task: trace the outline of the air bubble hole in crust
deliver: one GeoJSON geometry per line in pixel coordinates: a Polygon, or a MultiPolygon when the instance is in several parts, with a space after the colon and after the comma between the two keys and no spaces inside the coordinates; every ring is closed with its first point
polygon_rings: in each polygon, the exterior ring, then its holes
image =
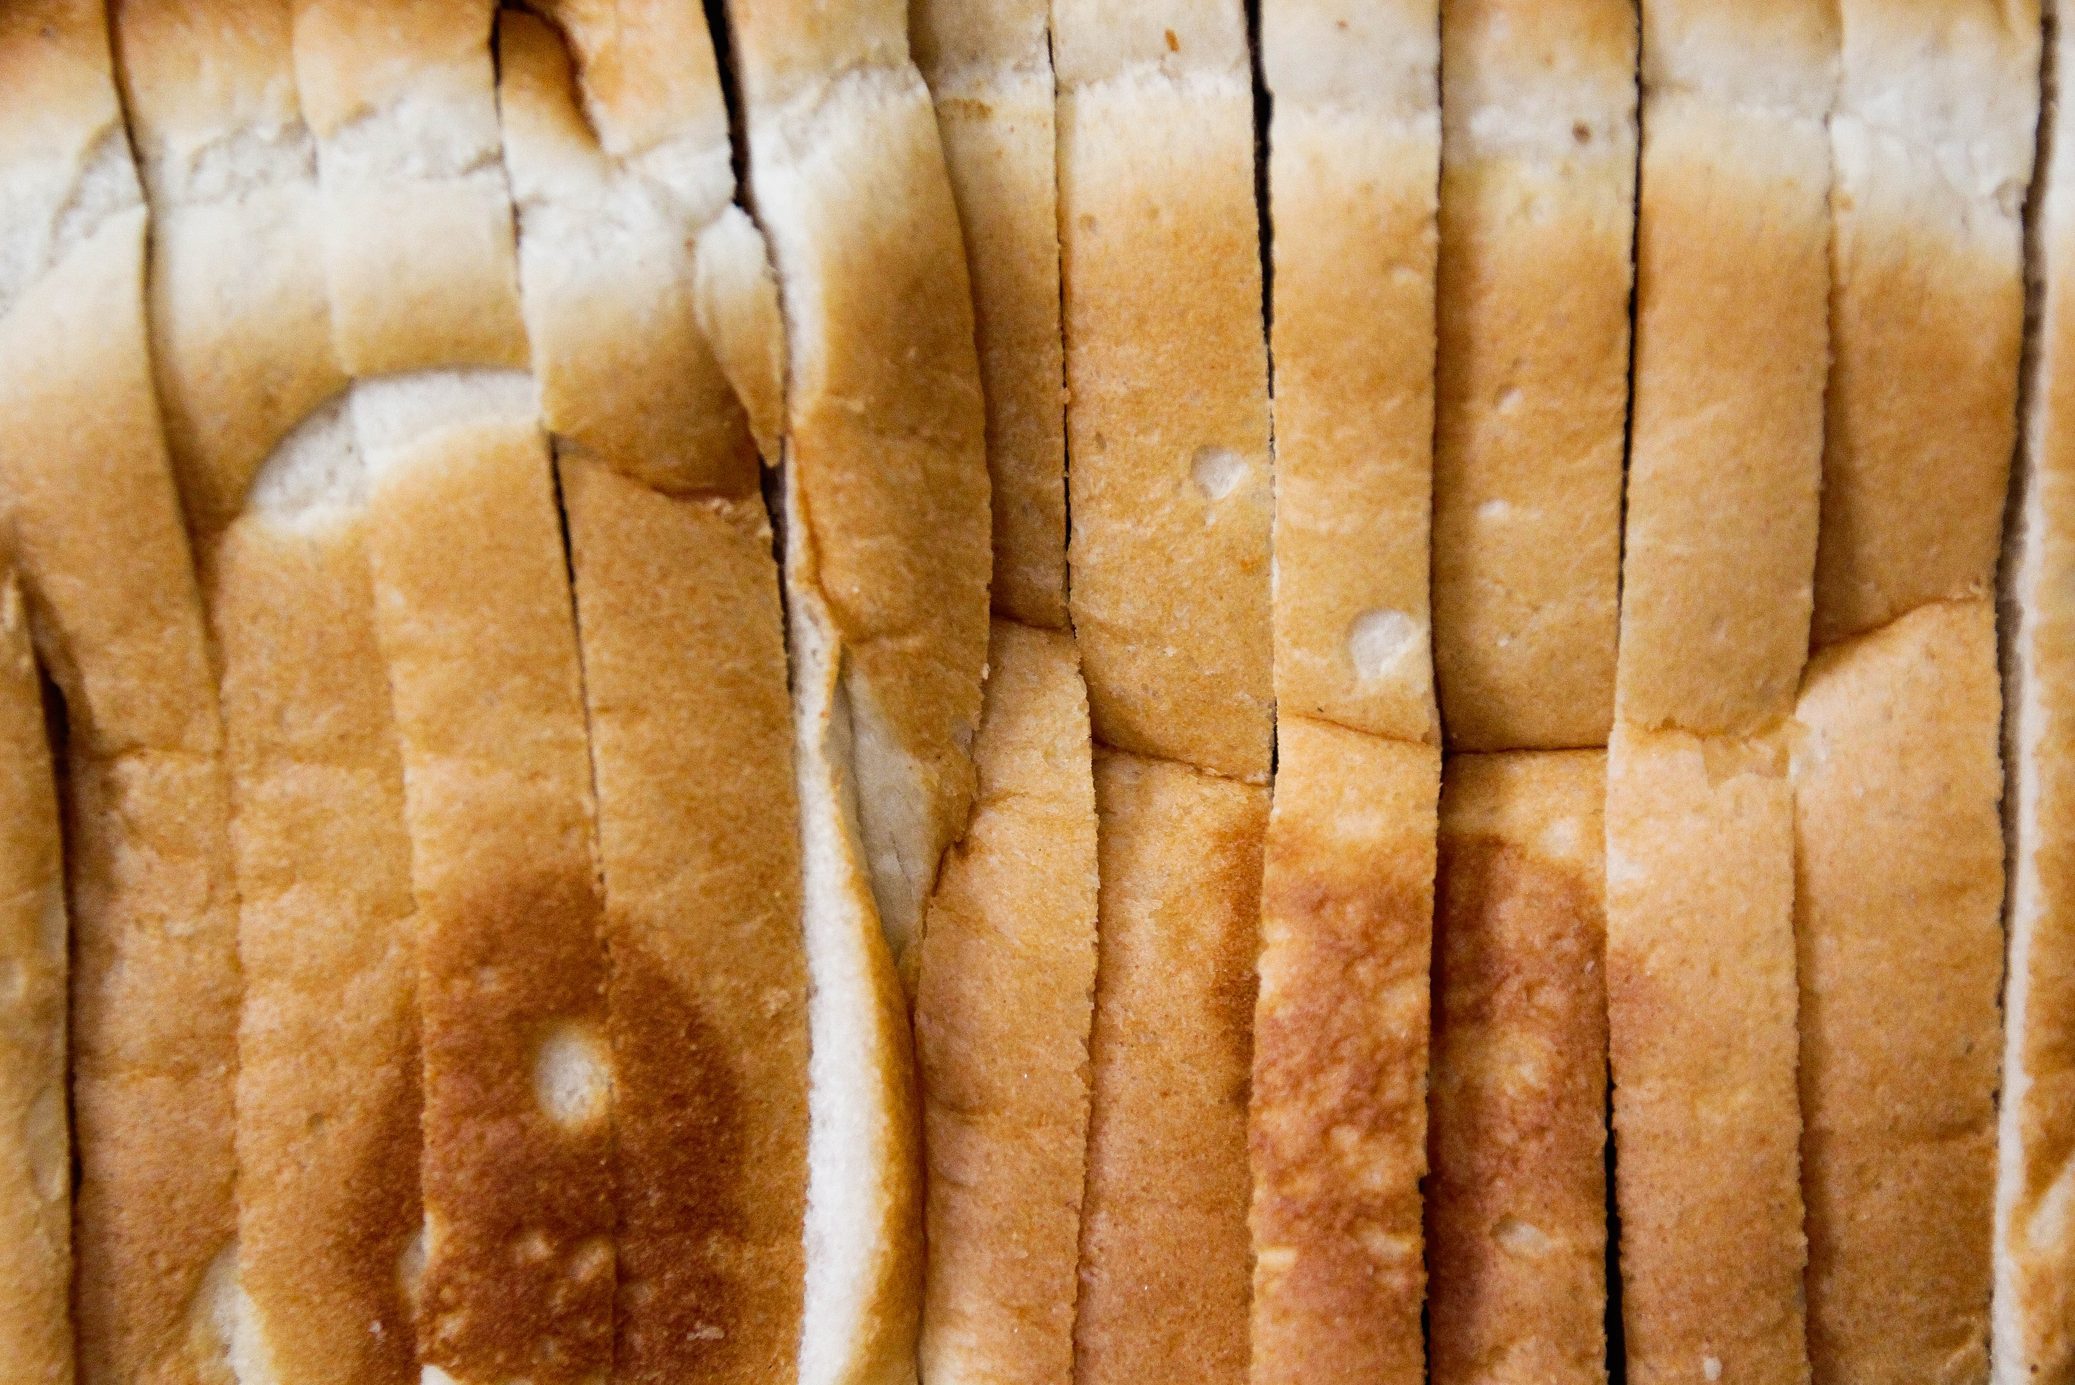
{"type": "Polygon", "coordinates": [[[1233,493],[1245,477],[1247,466],[1243,458],[1229,448],[1205,447],[1196,452],[1192,461],[1192,476],[1197,487],[1211,501],[1221,501],[1233,493]]]}
{"type": "Polygon", "coordinates": [[[606,1114],[611,1084],[609,1053],[605,1043],[590,1025],[566,1022],[548,1031],[535,1054],[534,1073],[536,1096],[544,1112],[559,1125],[569,1129],[581,1128],[602,1118],[606,1114]]]}

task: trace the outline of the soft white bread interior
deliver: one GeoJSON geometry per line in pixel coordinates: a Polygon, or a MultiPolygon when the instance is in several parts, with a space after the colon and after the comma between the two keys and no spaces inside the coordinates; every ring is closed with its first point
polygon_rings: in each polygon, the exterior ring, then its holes
{"type": "Polygon", "coordinates": [[[2075,106],[2052,96],[2069,69],[2071,30],[2063,15],[2048,52],[2042,160],[2031,247],[2038,317],[2031,347],[2020,491],[2010,554],[2004,562],[2007,697],[2005,826],[2011,842],[1992,1306],[1992,1366],[1996,1385],[2071,1385],[2075,1380],[2075,820],[2075,541],[2075,122],[2075,106]]]}
{"type": "Polygon", "coordinates": [[[1629,0],[1448,0],[1442,6],[1443,135],[1434,496],[1434,656],[1444,725],[1451,748],[1484,750],[1604,745],[1613,715],[1635,185],[1637,15],[1629,0]]]}
{"type": "Polygon", "coordinates": [[[1421,1183],[1427,1169],[1429,985],[1440,750],[1432,745],[1391,741],[1321,722],[1290,717],[1278,726],[1278,772],[1266,839],[1260,915],[1259,994],[1253,1011],[1251,1109],[1253,1278],[1251,1381],[1292,1383],[1319,1380],[1418,1382],[1425,1376],[1421,1305],[1426,1281],[1421,1183]]]}
{"type": "Polygon", "coordinates": [[[916,59],[930,88],[962,226],[974,300],[975,330],[986,403],[993,537],[992,606],[997,613],[1036,627],[1066,626],[1066,487],[1054,76],[1049,52],[1047,0],[918,0],[910,7],[916,59]]]}
{"type": "Polygon", "coordinates": [[[1248,1228],[1247,1100],[1268,791],[1173,763],[1099,748],[1094,764],[1099,836],[1098,958],[1091,1053],[1093,1091],[1081,1233],[1074,1378],[1081,1385],[1234,1385],[1248,1378],[1251,1253],[1248,1228]]]}
{"type": "Polygon", "coordinates": [[[232,1368],[244,1384],[413,1380],[417,1362],[405,1262],[421,1228],[418,1183],[419,1084],[409,843],[386,673],[377,647],[365,550],[365,488],[335,359],[316,203],[314,146],[296,103],[288,0],[128,0],[115,11],[122,82],[153,216],[150,305],[154,360],[214,644],[233,804],[232,838],[240,892],[239,951],[245,984],[239,1043],[237,1122],[239,1244],[232,1368]]]}
{"type": "Polygon", "coordinates": [[[705,14],[690,0],[633,6],[568,3],[543,7],[556,23],[507,11],[499,23],[500,110],[519,221],[521,286],[545,420],[555,434],[584,671],[604,889],[618,1209],[614,1377],[633,1382],[793,1380],[800,1348],[809,1126],[807,965],[802,943],[800,834],[779,588],[749,417],[708,344],[698,308],[700,238],[733,207],[726,122],[705,14]]]}
{"type": "Polygon", "coordinates": [[[786,518],[791,607],[824,625],[837,686],[847,703],[857,819],[873,895],[902,976],[913,985],[914,947],[943,853],[966,824],[974,785],[970,750],[979,717],[986,651],[990,554],[984,411],[960,225],[928,92],[908,56],[906,5],[890,0],[830,5],[813,0],[731,4],[734,62],[745,101],[751,201],[778,270],[788,341],[786,465],[794,504],[786,518]]]}
{"type": "Polygon", "coordinates": [[[1069,449],[1071,603],[1099,742],[1261,783],[1269,776],[1272,739],[1270,584],[1271,477],[1258,213],[1255,204],[1253,99],[1243,7],[1235,0],[1059,0],[1053,10],[1069,449]]]}
{"type": "Polygon", "coordinates": [[[1073,1380],[1077,1260],[1090,1102],[1089,1040],[1096,961],[1097,835],[1086,693],[1071,637],[999,620],[993,625],[989,680],[975,753],[979,790],[973,821],[942,872],[923,941],[915,1023],[928,1159],[925,1286],[920,1359],[923,1380],[934,1382],[1022,1381],[1066,1385],[1073,1380]]]}
{"type": "Polygon", "coordinates": [[[67,1105],[66,993],[68,936],[57,799],[41,689],[20,585],[11,575],[0,583],[0,873],[0,964],[13,981],[0,999],[0,1356],[21,1385],[69,1385],[75,1376],[70,1306],[72,1151],[67,1105]]]}
{"type": "Polygon", "coordinates": [[[1605,1125],[1607,1026],[1604,978],[1604,753],[1590,750],[1458,756],[1447,761],[1442,788],[1434,952],[1431,1171],[1427,1182],[1428,1348],[1435,1385],[1603,1385],[1607,1378],[1605,1125]]]}
{"type": "Polygon", "coordinates": [[[1429,602],[1429,528],[1433,475],[1436,211],[1440,155],[1439,31],[1434,0],[1352,5],[1335,0],[1268,0],[1261,13],[1262,64],[1273,105],[1268,176],[1274,264],[1274,441],[1273,608],[1276,717],[1306,716],[1402,741],[1437,741],[1429,602]]]}
{"type": "Polygon", "coordinates": [[[0,123],[0,491],[40,655],[65,703],[68,881],[73,910],[72,1087],[79,1179],[73,1215],[78,1369],[86,1381],[195,1385],[223,1375],[233,1233],[233,1082],[238,1001],[236,922],[218,712],[192,564],[168,462],[146,344],[145,213],[118,106],[104,7],[88,0],[27,0],[0,8],[0,86],[9,94],[0,123]]]}

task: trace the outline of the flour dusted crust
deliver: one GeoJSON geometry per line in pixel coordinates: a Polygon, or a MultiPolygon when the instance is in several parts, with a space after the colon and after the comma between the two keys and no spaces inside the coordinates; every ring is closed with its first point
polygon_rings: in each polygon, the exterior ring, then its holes
{"type": "Polygon", "coordinates": [[[1432,0],[1361,6],[1313,0],[1278,0],[1262,13],[1263,70],[1274,101],[1268,173],[1274,256],[1274,655],[1276,715],[1312,717],[1407,742],[1437,740],[1429,606],[1429,518],[1433,486],[1436,206],[1440,153],[1437,10],[1432,0]]]}
{"type": "Polygon", "coordinates": [[[921,1368],[925,1380],[1018,1380],[1065,1385],[1072,1380],[1077,1258],[1089,1111],[1088,1043],[1096,965],[1097,836],[1086,696],[1070,636],[995,622],[986,702],[976,752],[980,791],[972,824],[945,867],[929,911],[915,1017],[929,1165],[921,1368]]]}
{"type": "Polygon", "coordinates": [[[993,606],[997,612],[1026,624],[1059,629],[1066,625],[1066,469],[1057,200],[1055,95],[1046,0],[921,0],[910,12],[917,62],[930,87],[961,222],[973,289],[976,336],[986,403],[994,542],[993,606]]]}
{"type": "Polygon", "coordinates": [[[0,489],[40,657],[64,700],[67,719],[67,878],[73,909],[72,1090],[80,1178],[73,1213],[78,1369],[86,1381],[176,1383],[218,1379],[226,1361],[215,1296],[228,1281],[234,1216],[232,1095],[239,982],[218,711],[189,551],[167,458],[145,340],[145,215],[124,135],[101,5],[51,0],[0,10],[0,82],[10,94],[0,141],[0,489]]]}
{"type": "Polygon", "coordinates": [[[1801,1292],[1805,1247],[1799,1166],[1792,800],[1780,744],[1635,730],[1617,723],[1610,751],[1607,802],[1607,982],[1627,1379],[1641,1383],[1711,1377],[1782,1383],[1809,1379],[1801,1292]]]}
{"type": "Polygon", "coordinates": [[[1091,1048],[1093,1091],[1081,1236],[1074,1379],[1091,1385],[1244,1381],[1249,1363],[1249,1275],[1247,1110],[1267,791],[1172,763],[1101,749],[1094,760],[1099,837],[1099,951],[1091,1048]]]}
{"type": "Polygon", "coordinates": [[[512,13],[500,20],[500,105],[520,228],[520,278],[547,423],[556,433],[589,715],[605,899],[618,1213],[614,1375],[637,1381],[793,1379],[799,1348],[808,1137],[807,975],[800,935],[800,842],[778,581],[749,422],[699,324],[696,257],[700,234],[731,210],[727,135],[710,39],[696,5],[665,2],[617,12],[582,1],[546,7],[561,27],[512,13]]]}
{"type": "MultiPolygon", "coordinates": [[[[2065,102],[2049,100],[2046,110],[2044,185],[2032,233],[2039,317],[2030,353],[2029,412],[2022,455],[2021,502],[2003,577],[2008,640],[2005,824],[2011,847],[2004,1041],[2000,1100],[1991,1359],[1996,1385],[2068,1385],[2075,1380],[2075,1220],[2065,1212],[2075,1173],[2075,971],[2074,824],[2069,819],[2075,762],[2069,710],[2075,690],[2075,608],[2064,595],[2075,588],[2075,493],[2071,493],[2070,411],[2075,374],[2068,361],[2075,330],[2069,287],[2075,147],[2065,102]]],[[[2047,59],[2049,73],[2066,73],[2069,29],[2062,24],[2047,59]]]]}
{"type": "Polygon", "coordinates": [[[1269,544],[1272,512],[1261,272],[1253,170],[1253,103],[1242,7],[1227,0],[1118,4],[1065,0],[1053,8],[1054,60],[1058,75],[1059,188],[1067,381],[1073,623],[1082,648],[1097,739],[1125,750],[1167,757],[1254,782],[1268,778],[1272,737],[1269,544]]]}
{"type": "Polygon", "coordinates": [[[1603,1385],[1606,1371],[1605,1053],[1604,752],[1568,751],[1456,756],[1447,761],[1441,798],[1439,868],[1436,890],[1431,1172],[1426,1182],[1431,1378],[1442,1385],[1488,1380],[1508,1385],[1603,1385]]]}
{"type": "Polygon", "coordinates": [[[1801,944],[1803,1176],[1808,1206],[1810,1347],[1817,1369],[1890,1379],[1986,1377],[2000,1022],[2003,868],[1994,611],[1985,600],[1926,605],[1860,640],[1822,652],[1811,663],[1797,709],[1792,769],[1797,831],[1797,932],[1801,944]]]}
{"type": "Polygon", "coordinates": [[[987,636],[990,541],[985,419],[960,225],[928,91],[908,57],[906,5],[889,0],[731,4],[734,60],[745,100],[751,206],[772,245],[789,338],[786,461],[799,503],[788,524],[789,571],[812,591],[833,643],[838,683],[849,707],[857,821],[876,905],[904,977],[911,984],[922,910],[944,851],[964,827],[974,786],[969,751],[979,715],[987,636]]]}
{"type": "Polygon", "coordinates": [[[1450,748],[1478,751],[1603,745],[1613,716],[1622,474],[1626,439],[1636,140],[1636,10],[1623,0],[1451,0],[1442,6],[1443,133],[1433,540],[1434,661],[1450,748]]]}
{"type": "Polygon", "coordinates": [[[7,908],[0,916],[0,958],[16,982],[0,1002],[0,1354],[23,1385],[68,1385],[75,1375],[70,1300],[71,1273],[71,1142],[67,1116],[66,980],[68,931],[63,886],[59,816],[40,685],[20,585],[11,575],[0,583],[0,791],[0,860],[7,908]]]}
{"type": "Polygon", "coordinates": [[[1425,1175],[1429,986],[1440,751],[1424,744],[1396,742],[1290,716],[1278,722],[1279,766],[1265,846],[1258,999],[1254,1008],[1251,1115],[1253,1274],[1252,1381],[1356,1380],[1417,1381],[1423,1378],[1421,1307],[1425,1287],[1420,1180],[1425,1175]]]}

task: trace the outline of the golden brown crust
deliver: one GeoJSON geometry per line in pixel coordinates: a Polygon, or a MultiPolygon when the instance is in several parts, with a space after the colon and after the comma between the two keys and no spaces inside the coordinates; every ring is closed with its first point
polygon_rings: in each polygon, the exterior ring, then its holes
{"type": "Polygon", "coordinates": [[[1460,756],[1448,761],[1442,790],[1436,916],[1430,1175],[1426,1187],[1431,1370],[1436,1385],[1603,1385],[1606,1379],[1606,1064],[1604,837],[1605,754],[1596,751],[1460,756]]]}
{"type": "Polygon", "coordinates": [[[453,422],[371,449],[371,566],[402,743],[420,925],[420,994],[424,1055],[423,1195],[429,1234],[419,1329],[422,1357],[464,1385],[524,1378],[544,1383],[588,1381],[611,1368],[615,1269],[610,1113],[605,1109],[605,963],[592,840],[589,759],[575,635],[545,443],[530,416],[506,415],[453,422]],[[557,1083],[558,1056],[588,1083],[557,1083]],[[566,1088],[560,1114],[549,1108],[555,1087],[566,1088]]]}
{"type": "Polygon", "coordinates": [[[904,977],[911,981],[922,910],[945,850],[964,827],[974,786],[969,749],[980,711],[991,565],[984,413],[960,227],[927,90],[907,57],[904,5],[877,0],[861,4],[733,3],[734,57],[745,83],[752,202],[774,252],[790,341],[786,466],[797,476],[792,521],[809,532],[787,541],[812,561],[788,566],[788,582],[810,586],[838,642],[841,686],[853,720],[858,822],[878,910],[904,977]]]}
{"type": "MultiPolygon", "coordinates": [[[[1272,729],[1269,543],[1272,509],[1260,270],[1253,182],[1252,98],[1242,44],[1201,59],[1178,39],[1173,68],[1142,66],[1097,81],[1077,82],[1062,64],[1058,120],[1069,454],[1071,607],[1087,673],[1096,735],[1103,743],[1262,782],[1269,773],[1272,729]]],[[[1060,50],[1086,43],[1061,9],[1056,30],[1060,50]]]]}
{"type": "Polygon", "coordinates": [[[1089,1111],[1089,1037],[1096,958],[1097,836],[1086,696],[1070,636],[995,622],[986,701],[975,754],[980,786],[973,822],[945,864],[924,934],[915,1021],[928,1161],[927,1255],[920,1360],[924,1380],[1068,1385],[1072,1378],[1076,1267],[1089,1111]]]}
{"type": "Polygon", "coordinates": [[[239,1288],[248,1300],[251,1360],[282,1385],[415,1381],[414,1324],[402,1262],[419,1229],[419,1089],[413,912],[401,766],[374,620],[361,510],[343,506],[295,525],[248,513],[211,542],[203,560],[204,587],[219,659],[241,902],[239,950],[246,984],[238,1085],[239,1288]]]}
{"type": "Polygon", "coordinates": [[[1680,90],[1646,91],[1638,234],[1634,398],[1617,681],[1617,716],[1632,726],[1744,735],[1788,713],[1806,651],[1819,487],[1827,342],[1828,148],[1819,119],[1747,107],[1680,90]]]}
{"type": "Polygon", "coordinates": [[[801,903],[798,829],[776,571],[761,497],[677,499],[656,493],[598,463],[570,456],[561,460],[591,723],[609,940],[620,1278],[615,1376],[633,1380],[789,1381],[798,1350],[807,1141],[807,993],[798,926],[801,903]]]}
{"type": "Polygon", "coordinates": [[[1253,1181],[1251,1219],[1253,1249],[1252,1382],[1349,1381],[1417,1382],[1425,1372],[1420,1310],[1425,1288],[1420,1183],[1426,1171],[1426,1079],[1439,751],[1288,716],[1278,722],[1279,765],[1265,851],[1249,1138],[1253,1181]]]}
{"type": "Polygon", "coordinates": [[[976,338],[985,397],[992,505],[994,610],[1028,625],[1066,627],[1066,470],[1053,73],[1048,50],[1047,6],[1040,0],[917,0],[912,12],[918,62],[930,86],[962,227],[973,287],[976,338]]]}
{"type": "Polygon", "coordinates": [[[71,1269],[71,1143],[67,1117],[66,969],[68,943],[56,793],[42,697],[20,585],[11,574],[0,583],[0,873],[0,964],[12,981],[0,1001],[0,1359],[7,1361],[9,1378],[23,1385],[70,1385],[75,1372],[69,1296],[71,1269]]]}
{"type": "Polygon", "coordinates": [[[1430,638],[1429,522],[1433,476],[1436,208],[1440,146],[1436,16],[1432,0],[1371,8],[1371,24],[1348,30],[1344,19],[1366,7],[1282,0],[1263,9],[1263,62],[1275,100],[1269,172],[1274,261],[1274,687],[1277,716],[1316,718],[1402,741],[1437,741],[1430,638]],[[1347,87],[1329,86],[1309,58],[1310,21],[1341,18],[1339,62],[1362,78],[1347,87]],[[1393,64],[1410,69],[1402,91],[1392,89],[1393,64]]]}
{"type": "Polygon", "coordinates": [[[1988,596],[1994,582],[2015,433],[2018,368],[2024,313],[2022,207],[2033,163],[2041,31],[2038,0],[1944,0],[1929,6],[1844,0],[1842,81],[1830,128],[1836,180],[1831,321],[1834,334],[1813,637],[1818,648],[1873,629],[1929,601],[1988,596]]]}
{"type": "Polygon", "coordinates": [[[206,1295],[234,1232],[232,1091],[238,999],[235,922],[217,711],[193,573],[165,451],[144,341],[144,220],[117,110],[102,7],[81,2],[11,5],[0,16],[0,71],[17,97],[0,124],[7,271],[27,275],[0,284],[0,481],[42,657],[65,701],[68,729],[68,882],[74,911],[73,1094],[80,1176],[74,1213],[78,1366],[87,1381],[126,1385],[182,1385],[221,1378],[225,1347],[206,1295]],[[40,223],[48,238],[17,240],[40,223]]]}
{"type": "Polygon", "coordinates": [[[1627,1378],[1638,1385],[1711,1378],[1793,1384],[1809,1380],[1802,1295],[1805,1249],[1799,1176],[1792,802],[1779,746],[1617,726],[1610,749],[1607,800],[1607,982],[1627,1378]]]}
{"type": "Polygon", "coordinates": [[[2001,719],[1993,606],[1976,600],[1923,607],[1870,635],[1823,652],[1811,663],[1797,709],[1793,763],[1797,837],[1796,917],[1801,966],[1803,1151],[1809,1242],[1808,1298],[1811,1357],[1826,1377],[1879,1380],[1985,1379],[1987,1369],[1995,1109],[2001,1023],[2003,851],[1997,742],[2001,719]]]}
{"type": "Polygon", "coordinates": [[[1636,138],[1636,15],[1627,0],[1451,0],[1442,7],[1444,151],[1440,199],[1439,326],[1433,529],[1434,658],[1445,729],[1452,749],[1488,750],[1603,745],[1613,716],[1622,474],[1627,402],[1636,138]]]}
{"type": "Polygon", "coordinates": [[[1263,841],[1268,815],[1268,793],[1175,764],[1102,750],[1094,760],[1099,838],[1099,953],[1091,1047],[1092,1103],[1080,1251],[1080,1298],[1075,1327],[1075,1380],[1083,1385],[1218,1385],[1247,1379],[1249,1279],[1247,1112],[1263,841]]]}

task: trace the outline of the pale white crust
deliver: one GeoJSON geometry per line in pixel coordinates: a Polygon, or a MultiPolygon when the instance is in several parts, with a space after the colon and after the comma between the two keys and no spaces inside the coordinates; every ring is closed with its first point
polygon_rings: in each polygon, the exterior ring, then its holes
{"type": "Polygon", "coordinates": [[[1626,436],[1635,179],[1637,20],[1629,0],[1450,0],[1442,6],[1443,135],[1433,542],[1434,655],[1444,726],[1451,749],[1488,750],[1604,745],[1613,716],[1623,462],[1626,436]]]}
{"type": "Polygon", "coordinates": [[[20,584],[10,573],[0,584],[0,898],[0,963],[15,980],[0,1002],[0,1357],[20,1385],[70,1385],[74,1375],[71,1311],[71,1141],[67,1115],[66,981],[68,940],[57,799],[40,686],[20,584]]]}
{"type": "Polygon", "coordinates": [[[1586,750],[1459,756],[1447,761],[1442,794],[1436,894],[1430,1172],[1427,1182],[1428,1344],[1435,1385],[1603,1385],[1606,1380],[1606,1070],[1604,752],[1586,750]]]}
{"type": "Polygon", "coordinates": [[[41,656],[66,704],[67,878],[73,909],[72,1094],[80,1175],[73,1215],[77,1368],[87,1382],[199,1385],[219,1379],[227,1363],[216,1295],[228,1284],[234,1224],[233,1090],[238,999],[236,920],[218,714],[196,586],[155,397],[144,322],[145,218],[117,104],[103,7],[83,0],[42,0],[0,8],[0,82],[10,94],[0,133],[0,490],[41,656]]]}
{"type": "Polygon", "coordinates": [[[1074,1380],[1081,1385],[1236,1385],[1249,1375],[1249,1276],[1247,1104],[1268,791],[1174,764],[1099,748],[1094,762],[1099,836],[1099,951],[1091,1048],[1092,1102],[1080,1246],[1080,1293],[1074,1333],[1074,1380]]]}
{"type": "Polygon", "coordinates": [[[1425,1289],[1421,1183],[1427,1168],[1426,1134],[1430,963],[1441,759],[1438,747],[1386,740],[1325,723],[1285,716],[1278,723],[1278,773],[1266,837],[1249,1119],[1253,1261],[1250,1380],[1256,1385],[1318,1381],[1418,1382],[1425,1373],[1420,1308],[1425,1289]]]}
{"type": "Polygon", "coordinates": [[[1277,717],[1310,717],[1403,742],[1437,742],[1429,602],[1429,523],[1433,485],[1436,215],[1440,156],[1439,30],[1435,0],[1364,6],[1306,0],[1270,0],[1262,12],[1263,65],[1274,100],[1268,171],[1274,259],[1274,690],[1277,717]]]}
{"type": "Polygon", "coordinates": [[[1106,744],[1264,783],[1270,770],[1272,731],[1270,576],[1271,477],[1251,90],[1241,6],[1234,0],[1099,5],[1075,0],[1054,6],[1054,48],[1059,78],[1059,185],[1068,407],[1071,606],[1089,685],[1096,738],[1106,744]]]}
{"type": "Polygon", "coordinates": [[[972,823],[945,866],[928,915],[915,1015],[928,1165],[927,1250],[920,1361],[924,1381],[1066,1385],[1072,1380],[1076,1271],[1089,1113],[1089,1037],[1096,969],[1097,837],[1086,693],[1070,635],[995,622],[986,701],[975,751],[980,791],[972,823]]]}
{"type": "Polygon", "coordinates": [[[631,1382],[784,1382],[795,1378],[800,1341],[809,1108],[807,971],[799,924],[803,896],[779,583],[748,417],[708,344],[696,301],[698,239],[729,207],[728,143],[704,12],[687,0],[610,7],[577,0],[544,7],[562,27],[508,11],[499,23],[500,112],[519,219],[522,291],[546,422],[555,433],[581,647],[604,888],[618,1214],[613,1376],[631,1382]]]}
{"type": "MultiPolygon", "coordinates": [[[[2071,1385],[2075,1380],[2075,1168],[2075,867],[2075,621],[2075,489],[2075,357],[2075,297],[2070,293],[2075,246],[2075,102],[2048,102],[2043,192],[2032,237],[2040,317],[2032,344],[2021,506],[2005,573],[2005,616],[2009,623],[2006,822],[2011,863],[1993,1286],[1991,1362],[1996,1385],[2071,1385]]],[[[2048,59],[2050,71],[2065,84],[2071,32],[2063,13],[2048,59]]]]}

